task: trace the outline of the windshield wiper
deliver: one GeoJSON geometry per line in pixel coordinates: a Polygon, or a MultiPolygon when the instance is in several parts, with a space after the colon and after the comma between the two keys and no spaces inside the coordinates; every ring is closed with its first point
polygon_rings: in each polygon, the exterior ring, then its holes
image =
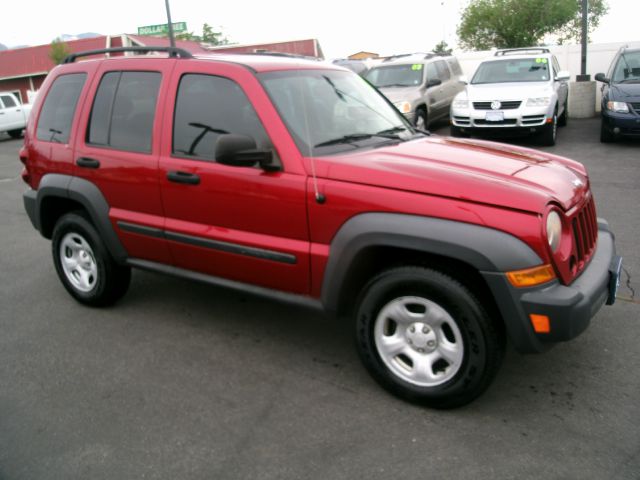
{"type": "Polygon", "coordinates": [[[314,145],[314,148],[342,144],[351,144],[351,143],[376,137],[393,140],[402,140],[400,136],[391,132],[400,127],[394,127],[394,128],[374,133],[358,133],[345,135],[341,137],[333,139],[314,145]]]}
{"type": "Polygon", "coordinates": [[[390,84],[380,85],[376,88],[398,87],[407,87],[412,86],[412,85],[396,83],[393,84],[390,84]]]}

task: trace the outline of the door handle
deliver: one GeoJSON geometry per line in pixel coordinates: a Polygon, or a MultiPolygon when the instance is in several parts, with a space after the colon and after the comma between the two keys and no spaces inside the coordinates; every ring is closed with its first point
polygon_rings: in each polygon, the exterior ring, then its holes
{"type": "Polygon", "coordinates": [[[200,177],[196,174],[180,171],[169,171],[167,174],[167,179],[172,182],[193,185],[198,185],[200,182],[200,177]]]}
{"type": "Polygon", "coordinates": [[[76,160],[76,165],[80,166],[85,168],[96,169],[100,167],[100,162],[97,160],[90,158],[85,157],[81,157],[76,160]]]}

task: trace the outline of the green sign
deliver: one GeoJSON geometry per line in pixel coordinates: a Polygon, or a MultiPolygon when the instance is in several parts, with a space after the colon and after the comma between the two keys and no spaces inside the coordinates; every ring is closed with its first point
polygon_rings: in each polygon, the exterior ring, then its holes
{"type": "MultiPolygon", "coordinates": [[[[158,25],[154,25],[138,27],[138,35],[168,35],[168,24],[160,24],[158,25]]],[[[176,22],[172,24],[173,26],[174,33],[181,33],[187,31],[187,27],[186,22],[176,22]]]]}

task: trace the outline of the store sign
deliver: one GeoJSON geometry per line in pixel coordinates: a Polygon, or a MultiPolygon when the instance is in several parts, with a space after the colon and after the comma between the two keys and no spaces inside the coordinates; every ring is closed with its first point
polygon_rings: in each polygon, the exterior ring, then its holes
{"type": "MultiPolygon", "coordinates": [[[[138,27],[138,35],[168,35],[168,24],[160,24],[158,25],[154,25],[138,27]]],[[[186,22],[176,22],[172,24],[173,26],[174,33],[181,33],[187,31],[187,27],[186,22]]]]}

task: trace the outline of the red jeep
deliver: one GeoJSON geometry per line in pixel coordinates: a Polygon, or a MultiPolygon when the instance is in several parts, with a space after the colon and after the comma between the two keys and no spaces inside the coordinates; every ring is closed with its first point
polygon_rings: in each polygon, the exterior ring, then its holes
{"type": "Polygon", "coordinates": [[[95,59],[104,50],[74,54],[50,73],[33,108],[20,157],[29,189],[24,195],[25,207],[35,228],[52,241],[53,260],[63,285],[76,300],[93,307],[113,303],[126,293],[133,267],[176,275],[305,304],[354,319],[358,350],[367,369],[385,388],[406,399],[443,409],[468,403],[486,389],[498,370],[507,336],[520,352],[539,352],[582,333],[603,303],[613,304],[621,262],[606,221],[598,219],[586,171],[579,162],[516,146],[441,137],[416,129],[378,92],[357,75],[340,67],[318,62],[265,55],[215,55],[194,57],[183,50],[168,48],[109,49],[169,53],[95,59]],[[77,63],[75,58],[89,55],[95,58],[77,63]]]}

